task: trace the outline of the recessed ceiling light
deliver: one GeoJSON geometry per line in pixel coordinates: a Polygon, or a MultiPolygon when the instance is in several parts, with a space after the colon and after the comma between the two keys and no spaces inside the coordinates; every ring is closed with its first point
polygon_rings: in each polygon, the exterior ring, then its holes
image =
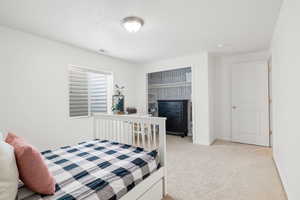
{"type": "Polygon", "coordinates": [[[122,25],[127,31],[131,33],[135,33],[139,31],[140,29],[144,24],[144,20],[138,17],[132,16],[128,17],[127,17],[122,20],[122,25]]]}
{"type": "Polygon", "coordinates": [[[223,48],[224,46],[224,44],[219,44],[217,45],[219,48],[223,48]]]}
{"type": "Polygon", "coordinates": [[[97,52],[102,55],[109,55],[109,52],[107,50],[103,49],[98,49],[97,52]]]}

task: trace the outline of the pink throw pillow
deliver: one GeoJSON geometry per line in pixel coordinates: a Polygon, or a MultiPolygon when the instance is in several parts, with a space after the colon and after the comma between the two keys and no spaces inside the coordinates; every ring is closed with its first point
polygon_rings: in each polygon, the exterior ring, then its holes
{"type": "Polygon", "coordinates": [[[29,144],[22,138],[9,132],[5,140],[6,142],[14,147],[15,155],[18,168],[19,172],[20,179],[23,181],[24,185],[34,192],[47,195],[55,194],[55,181],[52,175],[49,171],[47,166],[43,159],[42,155],[40,153],[36,148],[29,144]]]}

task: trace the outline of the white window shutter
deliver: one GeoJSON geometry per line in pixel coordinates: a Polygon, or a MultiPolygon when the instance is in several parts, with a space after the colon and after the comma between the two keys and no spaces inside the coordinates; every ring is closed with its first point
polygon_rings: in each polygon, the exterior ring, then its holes
{"type": "Polygon", "coordinates": [[[71,67],[69,71],[69,99],[70,99],[69,103],[70,117],[75,117],[90,116],[94,113],[107,113],[107,104],[108,82],[108,74],[89,70],[82,68],[75,67],[71,67]]]}
{"type": "Polygon", "coordinates": [[[107,111],[107,86],[108,88],[107,81],[107,75],[103,74],[95,73],[89,73],[89,81],[90,107],[90,111],[92,114],[95,113],[106,113],[107,111]]]}
{"type": "Polygon", "coordinates": [[[69,72],[69,96],[70,102],[69,106],[70,112],[70,117],[87,116],[89,115],[89,110],[88,106],[89,102],[88,95],[88,77],[86,72],[76,68],[71,68],[69,72]]]}

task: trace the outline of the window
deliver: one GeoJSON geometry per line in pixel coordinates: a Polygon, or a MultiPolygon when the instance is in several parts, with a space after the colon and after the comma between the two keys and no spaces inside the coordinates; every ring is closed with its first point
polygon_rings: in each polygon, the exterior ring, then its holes
{"type": "Polygon", "coordinates": [[[107,113],[109,109],[108,107],[109,103],[108,96],[110,96],[112,75],[108,73],[101,72],[75,67],[71,67],[69,70],[69,103],[70,117],[75,117],[90,116],[95,113],[107,113]]]}

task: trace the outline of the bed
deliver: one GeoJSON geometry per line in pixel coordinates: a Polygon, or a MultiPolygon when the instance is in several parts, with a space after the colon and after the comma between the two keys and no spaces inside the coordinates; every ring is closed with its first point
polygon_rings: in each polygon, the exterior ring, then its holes
{"type": "MultiPolygon", "coordinates": [[[[82,142],[74,146],[65,146],[55,150],[51,150],[43,151],[42,154],[50,170],[54,176],[56,181],[56,191],[54,195],[45,196],[33,193],[20,183],[18,195],[18,200],[71,200],[75,199],[96,200],[132,200],[136,199],[143,200],[159,200],[166,194],[165,163],[163,159],[166,156],[160,151],[165,150],[165,142],[159,141],[155,147],[156,140],[154,135],[158,134],[154,131],[145,131],[157,126],[161,126],[160,131],[164,127],[162,119],[156,119],[149,117],[142,119],[138,117],[131,118],[125,117],[102,115],[94,116],[94,139],[86,142],[82,142]],[[120,130],[108,133],[104,133],[106,125],[109,125],[112,130],[120,130]],[[136,125],[144,127],[136,133],[136,125]],[[152,143],[152,148],[148,145],[152,143]],[[147,149],[142,146],[147,146],[147,149]],[[116,137],[118,135],[123,137],[116,137]]],[[[157,138],[165,138],[159,132],[157,138]]]]}

